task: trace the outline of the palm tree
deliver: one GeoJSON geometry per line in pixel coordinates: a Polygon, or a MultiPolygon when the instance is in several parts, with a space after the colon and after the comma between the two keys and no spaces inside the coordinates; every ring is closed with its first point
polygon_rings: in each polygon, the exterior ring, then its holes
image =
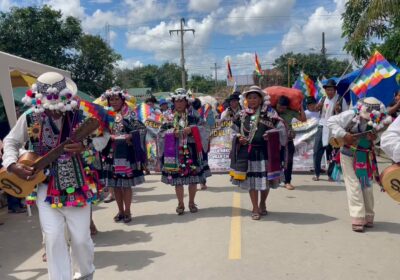
{"type": "Polygon", "coordinates": [[[343,33],[342,36],[347,38],[344,49],[349,52],[359,61],[368,57],[373,49],[382,44],[393,35],[399,36],[395,33],[400,32],[400,0],[349,0],[346,4],[346,11],[342,14],[343,22],[342,29],[343,33]]]}

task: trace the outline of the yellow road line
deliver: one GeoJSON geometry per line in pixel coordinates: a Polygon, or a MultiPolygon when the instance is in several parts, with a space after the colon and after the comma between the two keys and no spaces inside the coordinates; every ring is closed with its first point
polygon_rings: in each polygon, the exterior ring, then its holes
{"type": "Polygon", "coordinates": [[[240,203],[241,205],[240,197],[240,193],[238,192],[234,192],[233,195],[232,211],[231,224],[230,240],[229,249],[229,255],[228,259],[232,260],[236,260],[241,259],[241,212],[240,203]]]}

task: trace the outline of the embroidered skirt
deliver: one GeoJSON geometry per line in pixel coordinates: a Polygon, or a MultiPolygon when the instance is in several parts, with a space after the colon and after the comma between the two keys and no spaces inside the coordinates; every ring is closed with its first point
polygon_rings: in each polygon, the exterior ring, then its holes
{"type": "MultiPolygon", "coordinates": [[[[208,165],[206,161],[207,157],[204,158],[204,152],[203,155],[203,159],[199,165],[198,161],[199,163],[198,158],[196,152],[195,143],[188,143],[188,148],[190,152],[191,158],[193,162],[196,167],[196,171],[192,175],[184,176],[178,173],[166,172],[163,169],[162,174],[161,181],[166,184],[174,186],[186,185],[195,184],[206,183],[206,178],[211,176],[211,172],[208,165]]],[[[161,162],[164,163],[164,159],[162,156],[161,162]]]]}
{"type": "Polygon", "coordinates": [[[114,173],[113,166],[107,164],[104,172],[105,174],[105,183],[106,187],[127,188],[133,187],[141,184],[145,182],[144,174],[142,170],[133,170],[131,176],[127,177],[127,176],[118,175],[114,173]]]}
{"type": "Polygon", "coordinates": [[[268,174],[267,170],[268,160],[266,148],[265,146],[252,147],[249,155],[247,151],[248,146],[240,146],[238,153],[238,161],[242,155],[248,154],[248,159],[247,170],[246,175],[244,180],[238,180],[231,178],[232,184],[233,184],[247,190],[255,190],[262,191],[267,190],[271,188],[277,188],[279,185],[279,180],[274,180],[272,181],[268,180],[268,174]]]}

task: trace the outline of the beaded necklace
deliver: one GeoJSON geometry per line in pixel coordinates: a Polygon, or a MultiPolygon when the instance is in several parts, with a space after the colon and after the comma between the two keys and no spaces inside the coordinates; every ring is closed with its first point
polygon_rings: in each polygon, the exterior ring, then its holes
{"type": "Polygon", "coordinates": [[[246,138],[250,145],[252,141],[258,128],[259,119],[260,115],[260,107],[258,107],[256,112],[253,111],[255,110],[250,109],[246,109],[244,114],[242,115],[241,120],[241,124],[240,131],[242,136],[245,137],[245,132],[248,132],[248,136],[246,138]],[[247,115],[251,116],[250,117],[250,127],[248,131],[245,127],[245,120],[247,115]]]}

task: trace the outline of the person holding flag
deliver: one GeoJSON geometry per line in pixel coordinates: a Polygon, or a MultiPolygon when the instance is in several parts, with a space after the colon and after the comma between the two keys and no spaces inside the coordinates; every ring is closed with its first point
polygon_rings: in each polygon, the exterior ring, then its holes
{"type": "MultiPolygon", "coordinates": [[[[336,82],[331,78],[324,86],[326,94],[326,98],[322,98],[316,107],[320,113],[320,117],[318,129],[315,138],[313,153],[314,170],[315,174],[313,178],[314,181],[318,181],[320,176],[321,170],[321,161],[325,151],[326,151],[328,160],[330,160],[332,148],[329,144],[330,133],[327,125],[327,121],[330,117],[348,109],[347,103],[345,99],[340,98],[336,91],[337,87],[336,82]]],[[[331,170],[328,170],[328,177],[330,178],[331,170]]]]}

